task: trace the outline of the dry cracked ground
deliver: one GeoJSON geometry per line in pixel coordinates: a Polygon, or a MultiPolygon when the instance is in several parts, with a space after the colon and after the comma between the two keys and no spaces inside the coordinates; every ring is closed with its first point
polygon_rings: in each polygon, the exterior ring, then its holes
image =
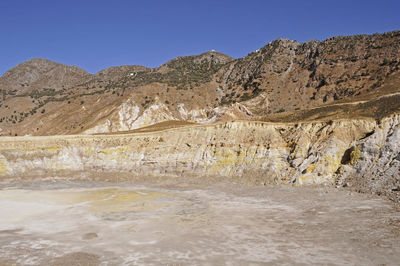
{"type": "Polygon", "coordinates": [[[323,187],[260,187],[240,186],[219,182],[215,184],[170,182],[156,185],[148,183],[108,183],[50,182],[37,182],[32,183],[2,184],[0,191],[0,265],[225,265],[263,265],[267,264],[290,265],[322,264],[327,265],[398,265],[400,258],[400,213],[392,203],[380,197],[352,192],[348,190],[323,187]]]}

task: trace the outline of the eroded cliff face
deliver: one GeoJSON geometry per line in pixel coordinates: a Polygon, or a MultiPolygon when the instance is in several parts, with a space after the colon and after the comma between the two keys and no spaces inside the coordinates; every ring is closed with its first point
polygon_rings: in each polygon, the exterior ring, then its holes
{"type": "Polygon", "coordinates": [[[115,132],[128,131],[148,126],[167,121],[184,121],[205,124],[215,123],[220,120],[229,120],[248,119],[253,117],[253,114],[243,105],[239,103],[232,104],[231,106],[212,107],[192,109],[188,108],[184,103],[178,104],[177,110],[171,109],[157,98],[156,102],[143,111],[137,103],[131,99],[129,99],[119,106],[114,114],[106,119],[101,123],[87,129],[82,132],[84,134],[109,133],[115,132]]]}
{"type": "Polygon", "coordinates": [[[375,128],[374,131],[370,132],[366,137],[359,140],[348,150],[349,160],[347,164],[342,165],[338,171],[338,184],[346,186],[352,186],[362,192],[371,192],[380,195],[385,195],[396,201],[400,201],[400,116],[398,115],[383,119],[375,128]]]}
{"type": "Polygon", "coordinates": [[[121,135],[26,137],[5,137],[0,140],[0,172],[2,179],[26,177],[49,177],[77,171],[83,173],[88,171],[128,173],[132,176],[149,176],[222,177],[233,181],[240,180],[253,184],[293,184],[297,185],[322,183],[354,185],[375,191],[389,191],[393,198],[398,200],[398,194],[400,139],[400,115],[395,115],[378,122],[371,120],[343,120],[323,122],[284,124],[243,121],[232,122],[203,126],[196,125],[162,131],[121,135]]]}

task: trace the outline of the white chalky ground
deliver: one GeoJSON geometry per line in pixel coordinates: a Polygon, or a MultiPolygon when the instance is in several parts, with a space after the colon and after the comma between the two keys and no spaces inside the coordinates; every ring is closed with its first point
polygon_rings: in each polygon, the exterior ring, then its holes
{"type": "Polygon", "coordinates": [[[187,186],[160,186],[106,185],[93,184],[91,188],[76,184],[70,184],[15,187],[3,186],[0,192],[0,265],[74,265],[120,265],[153,264],[208,265],[317,264],[397,265],[400,260],[400,214],[389,201],[381,198],[328,188],[243,187],[226,184],[187,186]]]}

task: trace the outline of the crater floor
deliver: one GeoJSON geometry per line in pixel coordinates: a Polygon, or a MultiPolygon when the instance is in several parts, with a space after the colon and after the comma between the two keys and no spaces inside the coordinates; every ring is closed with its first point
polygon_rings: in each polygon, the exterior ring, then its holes
{"type": "Polygon", "coordinates": [[[324,187],[249,187],[223,183],[213,184],[176,184],[154,185],[64,182],[50,183],[43,182],[15,186],[3,185],[0,190],[0,265],[102,265],[169,264],[192,265],[213,265],[306,264],[396,265],[400,260],[400,213],[392,203],[382,198],[324,187]]]}

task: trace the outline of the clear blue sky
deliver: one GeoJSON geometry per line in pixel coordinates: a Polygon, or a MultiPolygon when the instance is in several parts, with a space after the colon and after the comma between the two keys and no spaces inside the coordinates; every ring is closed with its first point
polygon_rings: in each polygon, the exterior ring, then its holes
{"type": "Polygon", "coordinates": [[[321,40],[338,35],[367,34],[400,30],[400,0],[383,0],[345,1],[341,0],[323,1],[296,1],[282,0],[278,1],[246,0],[241,1],[229,0],[181,0],[149,0],[145,1],[103,0],[0,0],[0,75],[10,68],[31,58],[40,57],[71,65],[76,65],[92,73],[110,66],[129,64],[136,64],[155,67],[177,56],[197,54],[213,49],[237,58],[257,49],[277,38],[288,38],[303,42],[314,39],[321,40]]]}

